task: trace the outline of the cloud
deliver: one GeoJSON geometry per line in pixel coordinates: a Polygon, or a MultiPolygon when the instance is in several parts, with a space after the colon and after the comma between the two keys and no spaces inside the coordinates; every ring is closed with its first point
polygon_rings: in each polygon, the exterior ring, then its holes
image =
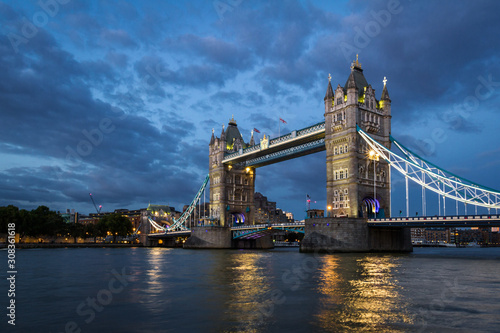
{"type": "Polygon", "coordinates": [[[218,91],[210,97],[211,102],[219,104],[225,104],[230,103],[236,106],[244,108],[251,108],[261,106],[264,104],[264,97],[260,94],[256,92],[252,91],[248,91],[242,94],[236,91],[218,91]]]}
{"type": "Polygon", "coordinates": [[[249,49],[244,47],[223,41],[212,36],[202,37],[191,34],[185,34],[174,39],[168,38],[165,42],[165,46],[174,52],[181,52],[187,54],[196,56],[206,61],[226,67],[243,70],[244,69],[249,69],[253,66],[252,55],[249,49]]]}
{"type": "MultiPolygon", "coordinates": [[[[401,134],[397,136],[397,140],[403,144],[406,147],[418,155],[424,157],[429,157],[436,156],[435,142],[431,140],[423,140],[416,138],[411,135],[405,134],[401,134]]],[[[402,154],[394,144],[392,151],[401,156],[402,154]]]]}
{"type": "MultiPolygon", "coordinates": [[[[278,131],[277,117],[284,117],[290,124],[281,128],[281,133],[322,120],[324,96],[329,72],[333,75],[332,84],[343,86],[349,74],[349,65],[358,52],[366,78],[380,97],[384,75],[392,101],[393,131],[406,144],[424,157],[438,155],[445,160],[450,153],[451,141],[438,144],[432,137],[434,127],[456,135],[457,144],[467,145],[464,134],[475,135],[488,133],[488,141],[499,141],[493,125],[499,99],[497,84],[500,78],[497,36],[500,24],[496,18],[500,5],[495,2],[428,2],[425,6],[409,1],[401,0],[401,12],[390,16],[390,22],[381,25],[379,14],[388,9],[388,1],[310,2],[288,0],[284,1],[243,1],[220,20],[212,2],[69,2],[26,43],[20,44],[17,54],[8,38],[9,33],[21,34],[25,18],[40,10],[37,4],[14,2],[0,4],[0,69],[2,76],[0,83],[0,154],[15,157],[16,163],[4,159],[0,171],[0,200],[10,203],[10,197],[21,203],[56,202],[61,209],[70,204],[91,208],[87,192],[92,190],[107,207],[130,205],[137,207],[149,201],[189,202],[207,170],[207,146],[212,127],[219,136],[222,126],[234,114],[242,134],[249,134],[254,127],[274,136],[278,131]],[[354,45],[359,32],[376,23],[382,26],[380,31],[370,35],[366,46],[354,45]],[[469,106],[474,97],[480,102],[469,114],[458,113],[454,118],[445,112],[455,105],[469,106]],[[348,43],[358,48],[346,55],[341,43],[348,43]],[[67,149],[84,151],[75,159],[67,149]],[[477,88],[486,81],[492,81],[489,87],[477,88]]],[[[298,207],[303,203],[297,193],[317,191],[316,197],[324,196],[323,159],[316,155],[259,169],[257,174],[264,176],[262,191],[280,206],[298,207]]]]}
{"type": "Polygon", "coordinates": [[[130,36],[127,32],[123,30],[109,29],[104,29],[101,33],[100,37],[102,41],[102,45],[105,46],[111,45],[112,46],[128,48],[136,48],[138,45],[130,36]]]}
{"type": "Polygon", "coordinates": [[[210,86],[220,87],[224,86],[225,82],[236,75],[236,70],[227,69],[216,65],[208,64],[194,64],[183,66],[177,69],[171,69],[167,63],[162,58],[155,56],[145,56],[134,64],[138,77],[140,78],[151,87],[155,89],[158,85],[169,84],[178,87],[186,86],[196,88],[206,88],[210,86]]]}
{"type": "Polygon", "coordinates": [[[29,205],[48,204],[61,208],[71,204],[88,204],[88,191],[94,191],[103,202],[117,206],[141,203],[145,204],[149,199],[169,196],[176,197],[176,204],[188,202],[199,184],[199,168],[207,164],[203,155],[195,145],[182,142],[195,131],[195,125],[172,112],[163,113],[158,125],[139,113],[148,109],[141,97],[120,93],[113,93],[113,88],[103,92],[115,105],[94,97],[93,89],[118,80],[118,73],[104,61],[78,61],[69,53],[61,48],[50,35],[41,32],[40,38],[29,45],[31,52],[12,57],[12,51],[4,46],[0,50],[0,69],[4,74],[4,79],[0,85],[0,101],[2,118],[0,136],[0,152],[50,158],[60,166],[49,166],[45,165],[10,168],[1,171],[0,194],[1,202],[7,204],[29,205]]]}

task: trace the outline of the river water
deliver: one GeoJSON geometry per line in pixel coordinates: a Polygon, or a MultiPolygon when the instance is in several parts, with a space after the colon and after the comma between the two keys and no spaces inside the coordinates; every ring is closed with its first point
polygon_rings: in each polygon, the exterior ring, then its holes
{"type": "MultiPolygon", "coordinates": [[[[193,250],[158,248],[91,248],[87,249],[35,249],[17,250],[16,311],[16,332],[138,332],[341,332],[362,331],[387,332],[500,332],[500,248],[418,248],[411,254],[302,254],[295,248],[280,248],[272,250],[193,250]]],[[[4,314],[0,327],[11,329],[4,314]]],[[[7,283],[2,278],[1,289],[7,291],[7,283]]],[[[5,306],[8,302],[6,292],[2,292],[5,306]]]]}

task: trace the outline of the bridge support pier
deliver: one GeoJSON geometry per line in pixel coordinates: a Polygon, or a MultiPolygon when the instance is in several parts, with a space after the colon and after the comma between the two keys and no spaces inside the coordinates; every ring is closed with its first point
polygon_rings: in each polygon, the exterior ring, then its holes
{"type": "Polygon", "coordinates": [[[410,232],[410,228],[400,228],[394,227],[388,228],[368,227],[366,219],[358,218],[316,218],[305,220],[305,236],[300,245],[300,252],[326,252],[330,253],[341,252],[412,252],[412,248],[410,232]]]}
{"type": "Polygon", "coordinates": [[[139,235],[139,241],[144,245],[142,246],[148,247],[153,246],[153,242],[151,241],[146,233],[139,235]]]}
{"type": "Polygon", "coordinates": [[[232,236],[230,227],[212,226],[207,226],[205,227],[196,227],[192,228],[191,235],[186,241],[183,246],[184,248],[189,249],[225,249],[232,248],[232,236]]]}
{"type": "Polygon", "coordinates": [[[228,249],[232,248],[241,249],[271,249],[275,247],[270,234],[256,239],[232,239],[231,227],[209,226],[207,227],[196,227],[192,228],[191,236],[186,241],[182,247],[186,249],[228,249]]]}
{"type": "Polygon", "coordinates": [[[274,244],[271,235],[266,235],[264,236],[259,238],[253,239],[236,239],[232,241],[233,247],[233,248],[242,249],[272,249],[274,248],[274,244]]]}

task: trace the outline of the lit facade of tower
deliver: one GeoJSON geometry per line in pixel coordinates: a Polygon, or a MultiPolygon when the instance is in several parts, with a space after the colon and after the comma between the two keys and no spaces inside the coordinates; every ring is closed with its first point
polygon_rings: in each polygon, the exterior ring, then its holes
{"type": "Polygon", "coordinates": [[[351,64],[351,72],[344,87],[338,85],[334,91],[329,81],[324,101],[325,105],[325,135],[327,174],[327,204],[331,209],[331,215],[338,217],[390,217],[390,167],[385,161],[370,153],[370,148],[357,133],[357,125],[385,147],[390,148],[391,118],[391,102],[384,77],[384,87],[380,101],[375,98],[375,90],[367,83],[358,59],[351,64]]]}
{"type": "Polygon", "coordinates": [[[245,143],[233,117],[228,123],[227,130],[223,126],[220,138],[216,137],[213,132],[209,146],[209,164],[210,186],[210,216],[216,220],[215,223],[222,226],[249,225],[254,224],[254,203],[255,181],[255,168],[246,168],[237,164],[231,165],[221,163],[225,154],[235,152],[254,144],[253,132],[249,144],[245,143]]]}

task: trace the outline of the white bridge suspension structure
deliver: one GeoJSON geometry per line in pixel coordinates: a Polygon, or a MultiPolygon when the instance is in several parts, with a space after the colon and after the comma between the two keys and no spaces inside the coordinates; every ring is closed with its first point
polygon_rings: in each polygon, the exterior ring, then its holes
{"type": "MultiPolygon", "coordinates": [[[[204,203],[203,207],[205,207],[206,200],[205,191],[206,187],[209,182],[209,175],[207,175],[200,188],[191,203],[177,221],[174,217],[172,226],[163,226],[158,223],[148,216],[148,220],[151,225],[157,230],[164,232],[175,231],[186,231],[190,229],[186,226],[186,222],[192,215],[195,210],[196,206],[201,206],[202,200],[202,196],[204,203]]],[[[205,208],[199,207],[197,211],[198,213],[198,219],[201,218],[201,211],[205,212],[205,208]]]]}
{"type": "Polygon", "coordinates": [[[496,209],[500,208],[500,192],[496,190],[471,182],[439,167],[425,160],[402,145],[391,136],[391,141],[403,154],[405,158],[394,153],[373,139],[365,132],[358,127],[357,131],[373,151],[386,161],[395,169],[405,176],[406,184],[406,215],[409,216],[409,208],[408,179],[409,179],[422,186],[422,212],[425,217],[426,215],[425,188],[438,194],[439,198],[439,215],[441,215],[441,198],[443,203],[442,215],[446,215],[446,198],[455,200],[456,204],[456,215],[458,215],[458,202],[465,204],[465,213],[467,216],[467,205],[474,205],[476,209],[475,213],[477,216],[477,207],[484,207],[488,209],[488,215],[491,209],[496,209]]]}

